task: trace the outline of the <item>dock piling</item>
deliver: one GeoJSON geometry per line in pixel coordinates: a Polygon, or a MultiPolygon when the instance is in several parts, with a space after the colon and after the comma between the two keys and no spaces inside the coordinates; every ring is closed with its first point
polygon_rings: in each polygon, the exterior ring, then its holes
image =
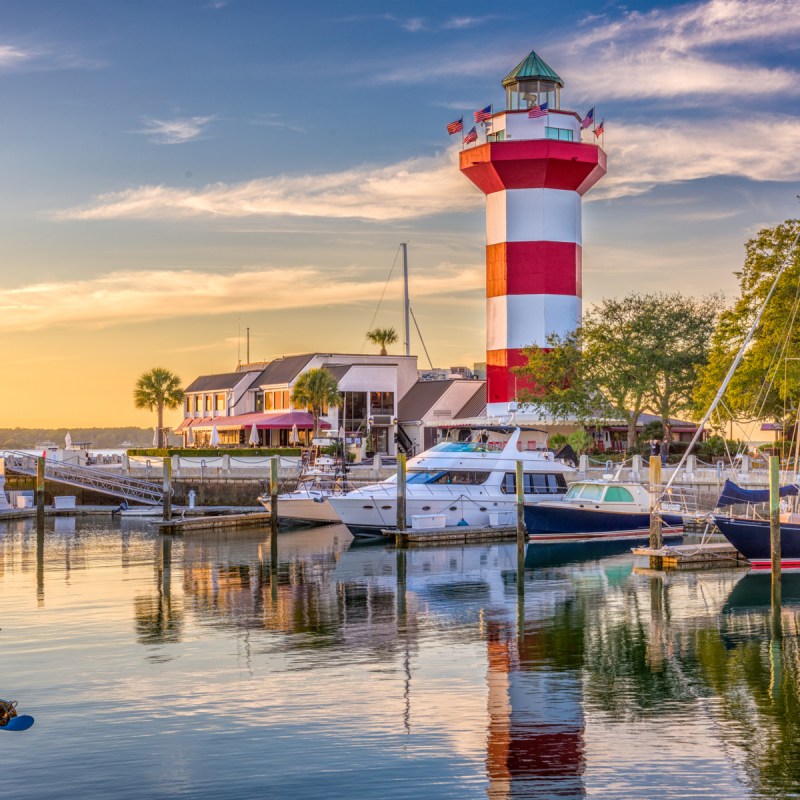
{"type": "MultiPolygon", "coordinates": [[[[650,548],[654,550],[659,550],[663,548],[662,520],[658,509],[659,493],[661,484],[662,472],[662,463],[659,455],[650,456],[649,467],[649,481],[651,496],[650,531],[650,548]]],[[[660,570],[660,565],[652,567],[660,570]]]]}
{"type": "Polygon", "coordinates": [[[37,515],[44,515],[45,495],[45,458],[40,455],[37,459],[36,490],[35,489],[36,498],[37,515]]]}
{"type": "Polygon", "coordinates": [[[519,595],[524,593],[524,572],[526,527],[525,520],[525,507],[523,462],[517,459],[516,464],[516,534],[517,556],[517,587],[519,595]]]}
{"type": "Polygon", "coordinates": [[[407,523],[406,514],[406,453],[398,453],[397,458],[397,511],[396,526],[398,531],[405,531],[407,523]]]}
{"type": "Polygon", "coordinates": [[[162,479],[163,501],[163,517],[165,521],[170,521],[172,517],[172,460],[168,457],[163,458],[163,475],[162,479]]]}
{"type": "Polygon", "coordinates": [[[270,463],[270,519],[271,537],[276,538],[278,530],[278,485],[279,481],[278,474],[278,456],[272,456],[270,463]]]}
{"type": "Polygon", "coordinates": [[[770,456],[769,463],[770,509],[770,546],[772,578],[773,582],[781,580],[781,544],[780,521],[780,500],[779,487],[780,477],[779,456],[770,456]]]}

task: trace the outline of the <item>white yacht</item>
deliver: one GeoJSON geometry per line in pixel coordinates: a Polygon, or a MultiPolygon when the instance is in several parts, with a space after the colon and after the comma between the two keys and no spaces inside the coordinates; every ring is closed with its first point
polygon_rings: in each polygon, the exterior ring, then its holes
{"type": "MultiPolygon", "coordinates": [[[[523,461],[525,499],[526,505],[542,499],[559,499],[567,492],[567,478],[575,473],[575,468],[555,460],[552,450],[518,450],[521,429],[517,427],[484,428],[509,435],[508,441],[499,445],[481,441],[443,442],[408,461],[406,503],[408,524],[413,525],[415,516],[437,517],[446,526],[464,525],[487,526],[494,520],[514,520],[516,512],[516,461],[523,461]]],[[[342,495],[329,497],[327,502],[355,536],[376,536],[383,529],[396,527],[397,484],[394,476],[384,481],[361,488],[342,495]]]]}

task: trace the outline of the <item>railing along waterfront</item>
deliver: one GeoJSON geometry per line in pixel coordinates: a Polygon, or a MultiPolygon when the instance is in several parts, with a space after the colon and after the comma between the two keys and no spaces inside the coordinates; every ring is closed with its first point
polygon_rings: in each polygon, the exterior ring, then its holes
{"type": "MultiPolygon", "coordinates": [[[[162,487],[155,483],[110,472],[104,469],[78,466],[45,458],[45,479],[122,498],[125,500],[150,505],[162,504],[164,496],[162,487]]],[[[28,476],[36,476],[39,456],[19,451],[5,451],[3,455],[7,471],[28,476]]]]}

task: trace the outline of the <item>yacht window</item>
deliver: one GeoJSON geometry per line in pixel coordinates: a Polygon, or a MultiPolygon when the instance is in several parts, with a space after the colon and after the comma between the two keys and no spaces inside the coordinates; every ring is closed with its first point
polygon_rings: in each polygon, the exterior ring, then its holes
{"type": "MultiPolygon", "coordinates": [[[[567,491],[567,485],[564,476],[560,474],[542,473],[524,473],[524,494],[561,494],[567,491]]],[[[505,473],[501,487],[502,493],[511,494],[516,494],[516,475],[512,473],[505,473]]]]}
{"type": "Polygon", "coordinates": [[[440,472],[409,472],[406,483],[409,484],[424,484],[432,482],[437,478],[443,476],[446,472],[442,471],[440,472]]]}
{"type": "Polygon", "coordinates": [[[488,478],[491,472],[485,471],[449,471],[437,474],[431,482],[438,484],[450,484],[473,485],[483,484],[488,478]]]}
{"type": "Polygon", "coordinates": [[[431,448],[431,452],[488,452],[489,448],[488,444],[480,442],[442,442],[431,448]]]}
{"type": "Polygon", "coordinates": [[[633,503],[634,501],[633,495],[626,488],[616,486],[606,488],[605,501],[608,502],[612,502],[633,503]]]}
{"type": "Polygon", "coordinates": [[[564,498],[566,500],[570,500],[577,499],[583,487],[583,484],[575,484],[570,487],[564,498]]]}
{"type": "Polygon", "coordinates": [[[600,500],[604,488],[602,485],[590,484],[585,484],[581,497],[581,499],[588,500],[600,500]]]}

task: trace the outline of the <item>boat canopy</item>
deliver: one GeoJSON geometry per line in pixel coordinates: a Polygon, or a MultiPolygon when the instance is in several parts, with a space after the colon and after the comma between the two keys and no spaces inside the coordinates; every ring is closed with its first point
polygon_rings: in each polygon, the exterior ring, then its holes
{"type": "MultiPolygon", "coordinates": [[[[750,490],[742,488],[730,480],[726,480],[717,503],[718,508],[737,504],[758,503],[768,502],[770,498],[770,493],[768,489],[750,490]]],[[[800,488],[795,484],[790,484],[779,488],[780,497],[797,495],[800,488]]]]}

